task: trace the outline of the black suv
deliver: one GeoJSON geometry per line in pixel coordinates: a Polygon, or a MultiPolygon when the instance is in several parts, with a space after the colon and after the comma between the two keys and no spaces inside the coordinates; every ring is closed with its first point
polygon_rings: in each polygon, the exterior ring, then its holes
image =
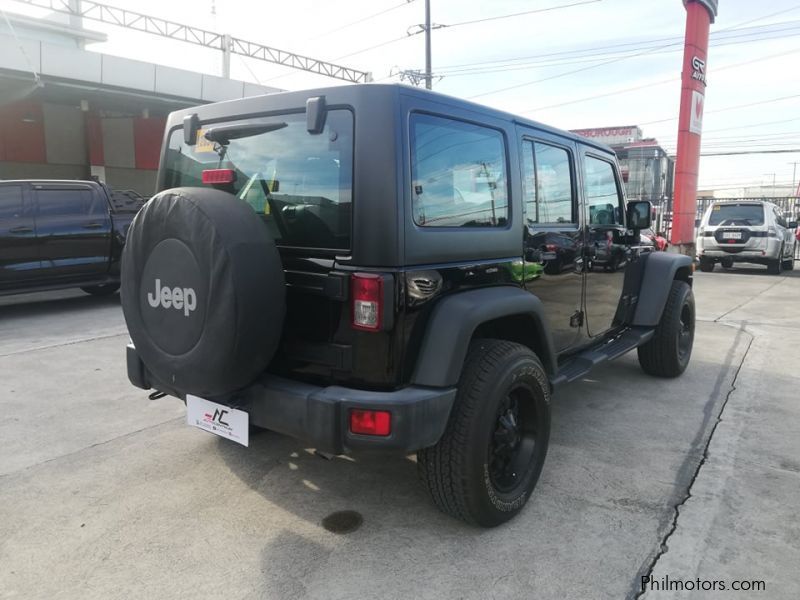
{"type": "Polygon", "coordinates": [[[131,228],[123,258],[122,303],[132,342],[127,351],[128,376],[134,385],[185,399],[189,423],[247,445],[250,425],[294,436],[325,453],[372,450],[416,453],[420,477],[438,507],[454,516],[485,527],[503,523],[523,508],[539,477],[548,445],[551,389],[585,375],[593,366],[637,348],[645,372],[673,378],[685,370],[692,350],[695,317],[691,258],[671,253],[639,253],[639,230],[650,226],[650,203],[626,203],[615,156],[609,148],[559,130],[447,96],[401,86],[365,85],[276,94],[203,106],[173,113],[168,120],[158,180],[160,192],[142,209],[131,228]],[[589,269],[593,260],[611,247],[620,254],[616,270],[589,269]]]}

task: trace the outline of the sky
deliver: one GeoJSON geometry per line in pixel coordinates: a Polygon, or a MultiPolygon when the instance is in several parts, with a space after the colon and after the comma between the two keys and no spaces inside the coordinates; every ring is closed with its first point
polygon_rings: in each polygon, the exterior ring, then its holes
{"type": "MultiPolygon", "coordinates": [[[[669,152],[675,152],[685,14],[681,0],[431,0],[434,90],[468,99],[566,129],[640,124],[646,137],[656,137],[669,152]],[[535,10],[542,11],[505,18],[493,18],[535,10]]],[[[424,21],[424,0],[303,0],[254,2],[250,0],[104,0],[108,4],[217,31],[372,73],[375,82],[397,82],[399,70],[424,70],[424,35],[412,35],[424,21]]],[[[720,0],[719,16],[713,25],[708,60],[703,152],[800,148],[800,1],[783,0],[755,3],[748,0],[720,0]]],[[[221,53],[86,20],[85,27],[108,33],[109,42],[92,44],[89,49],[214,74],[221,73],[221,53]]],[[[732,195],[747,185],[791,184],[800,152],[701,158],[700,188],[729,189],[732,195]]],[[[345,82],[234,56],[231,77],[291,90],[341,84],[345,82]]],[[[0,0],[4,10],[34,15],[44,14],[13,0],[0,0]]]]}

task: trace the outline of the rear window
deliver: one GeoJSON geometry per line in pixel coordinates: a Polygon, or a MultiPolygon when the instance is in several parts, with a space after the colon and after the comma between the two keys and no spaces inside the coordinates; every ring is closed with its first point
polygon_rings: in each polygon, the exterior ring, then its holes
{"type": "Polygon", "coordinates": [[[504,227],[508,221],[508,199],[505,146],[502,133],[496,130],[464,122],[421,114],[413,114],[410,121],[411,133],[413,195],[413,214],[416,225],[427,227],[504,227]]]}
{"type": "Polygon", "coordinates": [[[764,209],[763,205],[757,204],[715,204],[711,210],[708,223],[711,226],[755,226],[764,224],[764,209]]]}
{"type": "Polygon", "coordinates": [[[215,186],[235,194],[248,203],[267,224],[279,245],[340,250],[349,250],[351,242],[353,132],[353,116],[349,110],[332,110],[327,113],[324,131],[320,134],[309,134],[306,128],[306,115],[302,113],[207,124],[199,131],[197,145],[186,146],[182,129],[174,130],[170,136],[164,164],[165,187],[202,186],[202,171],[209,169],[232,169],[236,175],[233,183],[215,186]],[[229,131],[227,143],[209,142],[204,134],[215,127],[224,127],[229,131]]]}

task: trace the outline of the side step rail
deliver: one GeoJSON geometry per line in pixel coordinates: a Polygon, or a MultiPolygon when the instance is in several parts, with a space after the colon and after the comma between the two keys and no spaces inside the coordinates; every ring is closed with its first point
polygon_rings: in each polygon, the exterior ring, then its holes
{"type": "Polygon", "coordinates": [[[648,341],[654,334],[654,328],[633,327],[626,330],[614,338],[596,347],[592,347],[577,354],[563,364],[551,382],[554,387],[571,382],[584,376],[598,364],[615,359],[648,341]]]}

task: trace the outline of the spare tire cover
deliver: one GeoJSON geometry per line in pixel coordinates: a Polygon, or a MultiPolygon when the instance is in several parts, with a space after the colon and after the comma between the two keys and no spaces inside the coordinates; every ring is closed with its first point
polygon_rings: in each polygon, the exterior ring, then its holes
{"type": "Polygon", "coordinates": [[[175,188],[160,192],[143,207],[134,220],[127,237],[122,260],[121,284],[122,306],[129,333],[139,355],[153,377],[173,390],[204,396],[218,396],[244,387],[262,372],[275,353],[281,336],[285,310],[285,286],[280,256],[266,226],[248,204],[228,193],[206,188],[175,188]]]}

